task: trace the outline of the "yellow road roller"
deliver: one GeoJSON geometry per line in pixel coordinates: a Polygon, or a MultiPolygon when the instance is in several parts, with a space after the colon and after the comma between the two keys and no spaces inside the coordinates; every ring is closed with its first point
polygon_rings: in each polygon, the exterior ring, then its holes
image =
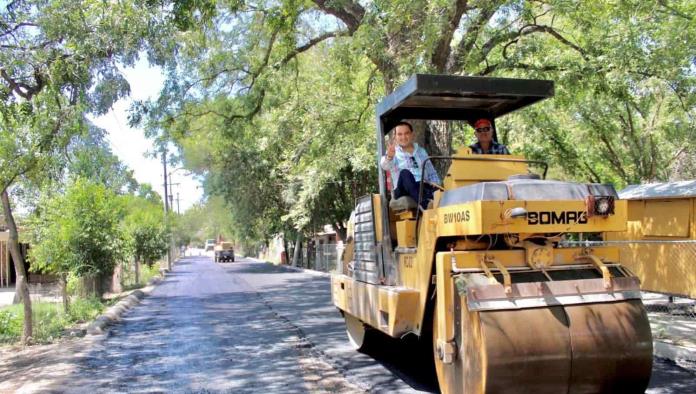
{"type": "MultiPolygon", "coordinates": [[[[573,183],[546,179],[546,165],[513,155],[476,155],[466,146],[451,156],[431,156],[429,160],[448,168],[443,183],[425,209],[410,197],[393,198],[387,187],[385,171],[379,169],[379,193],[358,198],[350,227],[349,242],[342,267],[332,275],[332,300],[345,319],[348,338],[356,349],[365,349],[380,336],[366,335],[373,329],[395,338],[413,334],[431,343],[440,390],[444,393],[564,393],[643,392],[648,384],[652,367],[652,338],[646,311],[641,301],[639,281],[619,260],[619,250],[614,247],[563,247],[563,240],[584,234],[627,230],[626,201],[620,200],[612,185],[573,183]]],[[[380,102],[377,108],[377,159],[385,154],[385,135],[402,120],[443,120],[473,123],[480,118],[494,120],[511,112],[554,95],[553,81],[433,75],[415,75],[380,102]]]]}

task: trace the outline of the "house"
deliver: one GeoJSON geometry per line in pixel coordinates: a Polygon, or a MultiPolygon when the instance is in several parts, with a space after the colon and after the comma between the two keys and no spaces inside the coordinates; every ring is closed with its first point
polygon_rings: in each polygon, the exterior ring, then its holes
{"type": "MultiPolygon", "coordinates": [[[[0,288],[7,287],[14,287],[16,282],[16,273],[14,264],[9,247],[9,232],[4,225],[0,224],[0,288]]],[[[30,263],[27,259],[28,251],[31,247],[26,243],[20,243],[20,252],[24,257],[24,261],[25,269],[28,274],[28,283],[32,284],[43,283],[52,283],[57,281],[56,276],[30,272],[30,263]]]]}

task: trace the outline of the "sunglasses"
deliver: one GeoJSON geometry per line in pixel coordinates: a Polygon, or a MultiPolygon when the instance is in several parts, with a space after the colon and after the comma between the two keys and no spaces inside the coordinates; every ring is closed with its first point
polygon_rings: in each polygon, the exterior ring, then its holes
{"type": "Polygon", "coordinates": [[[493,129],[490,127],[481,127],[483,128],[479,128],[475,129],[475,131],[481,133],[485,132],[489,132],[493,129]]]}
{"type": "Polygon", "coordinates": [[[418,168],[418,164],[416,158],[413,156],[411,156],[413,168],[418,168]]]}

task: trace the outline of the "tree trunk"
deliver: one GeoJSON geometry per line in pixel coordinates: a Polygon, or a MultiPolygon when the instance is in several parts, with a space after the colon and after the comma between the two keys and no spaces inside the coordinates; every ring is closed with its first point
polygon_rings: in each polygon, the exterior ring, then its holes
{"type": "Polygon", "coordinates": [[[302,243],[302,233],[298,232],[296,237],[294,250],[292,264],[293,267],[297,267],[299,261],[302,243]]]}
{"type": "Polygon", "coordinates": [[[22,344],[27,345],[33,334],[32,307],[28,285],[28,277],[25,268],[24,259],[20,251],[16,224],[13,216],[8,194],[7,189],[3,189],[1,196],[5,221],[9,229],[9,236],[8,245],[14,264],[16,275],[16,292],[19,296],[24,306],[24,322],[22,338],[22,344]]]}
{"type": "Polygon", "coordinates": [[[119,263],[116,267],[110,281],[109,291],[113,293],[121,293],[123,290],[121,282],[123,275],[123,264],[119,263]]]}
{"type": "Polygon", "coordinates": [[[62,275],[60,276],[61,286],[62,299],[63,303],[64,311],[67,314],[69,310],[69,300],[67,286],[67,277],[66,275],[62,275]]]}
{"type": "Polygon", "coordinates": [[[139,260],[137,257],[135,260],[135,281],[136,287],[139,283],[140,271],[139,268],[139,260]]]}
{"type": "Polygon", "coordinates": [[[281,258],[281,263],[284,264],[289,264],[288,258],[289,258],[288,252],[289,250],[289,245],[286,238],[285,233],[282,238],[283,238],[283,250],[281,253],[281,257],[284,253],[285,259],[284,257],[284,261],[282,257],[281,258]]]}
{"type": "Polygon", "coordinates": [[[347,240],[347,229],[342,223],[338,222],[336,222],[333,226],[337,236],[337,241],[339,240],[345,243],[347,240]]]}
{"type": "MultiPolygon", "coordinates": [[[[448,121],[428,121],[427,125],[425,146],[430,156],[450,156],[452,148],[452,140],[451,123],[448,121]]],[[[450,164],[449,160],[437,160],[432,163],[441,177],[445,174],[450,164]]]]}

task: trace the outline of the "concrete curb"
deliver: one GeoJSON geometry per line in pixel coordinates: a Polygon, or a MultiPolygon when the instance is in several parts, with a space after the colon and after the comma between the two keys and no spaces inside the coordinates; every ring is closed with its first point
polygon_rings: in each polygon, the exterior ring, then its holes
{"type": "MultiPolygon", "coordinates": [[[[142,299],[149,295],[156,286],[164,278],[158,277],[151,279],[146,286],[141,289],[134,290],[134,291],[114,305],[107,309],[104,313],[99,316],[87,326],[86,331],[87,335],[99,335],[104,334],[108,331],[108,327],[120,321],[123,314],[140,303],[142,299]]],[[[169,271],[165,269],[160,271],[164,274],[169,271]]]]}

